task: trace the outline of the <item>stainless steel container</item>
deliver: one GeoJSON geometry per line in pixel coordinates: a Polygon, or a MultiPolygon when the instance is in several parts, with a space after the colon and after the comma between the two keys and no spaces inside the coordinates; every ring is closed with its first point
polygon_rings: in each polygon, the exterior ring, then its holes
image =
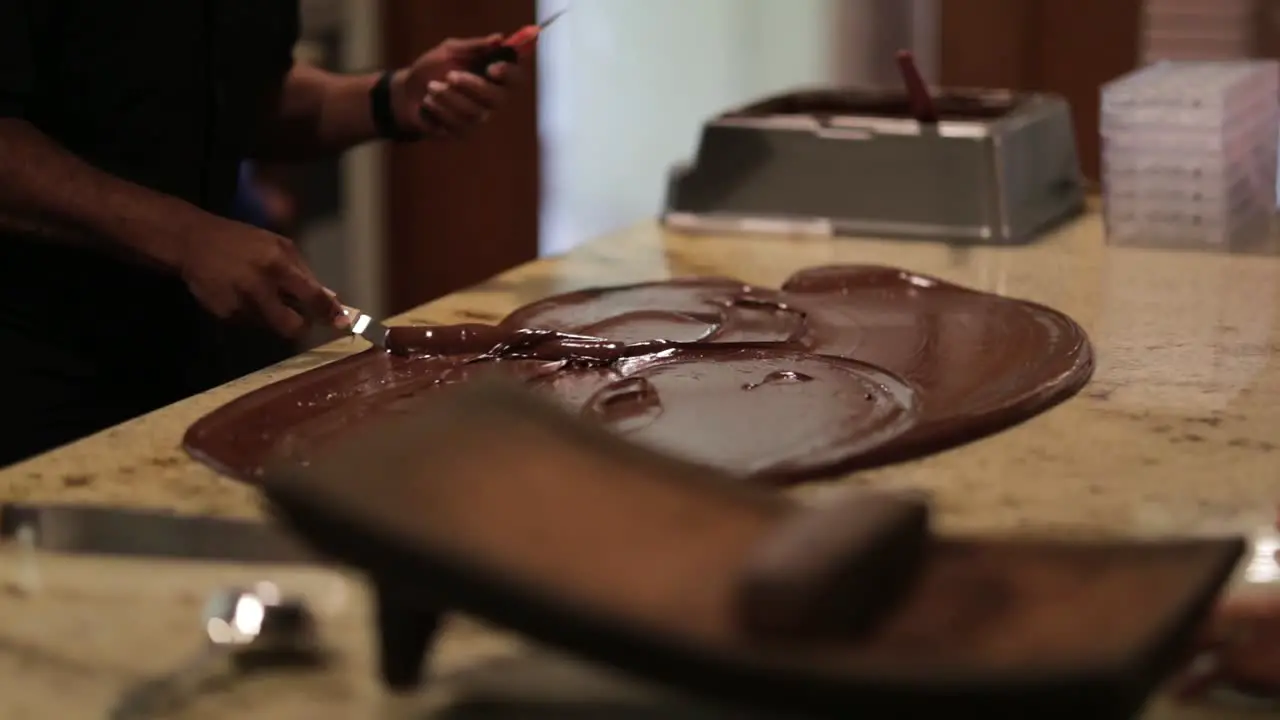
{"type": "Polygon", "coordinates": [[[1084,210],[1085,194],[1068,105],[1058,96],[997,91],[951,91],[934,98],[939,121],[922,123],[912,118],[904,94],[821,89],[771,97],[713,119],[705,125],[694,163],[676,169],[670,178],[663,222],[683,230],[906,237],[978,243],[1020,243],[1084,210]]]}

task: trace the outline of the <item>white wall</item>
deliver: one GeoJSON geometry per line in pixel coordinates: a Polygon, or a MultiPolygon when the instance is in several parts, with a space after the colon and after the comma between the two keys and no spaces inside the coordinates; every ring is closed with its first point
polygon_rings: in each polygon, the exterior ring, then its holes
{"type": "MultiPolygon", "coordinates": [[[[346,153],[343,159],[343,224],[348,297],[347,302],[376,315],[382,315],[384,294],[383,254],[385,231],[383,176],[383,149],[377,144],[369,144],[346,153]]],[[[370,0],[343,0],[341,18],[345,29],[342,68],[354,72],[376,66],[382,55],[380,17],[377,3],[370,0]]]]}
{"type": "MultiPolygon", "coordinates": [[[[797,82],[827,80],[830,52],[826,27],[830,7],[839,0],[591,0],[574,2],[570,10],[540,41],[540,97],[544,160],[543,251],[555,254],[596,235],[656,214],[669,167],[692,152],[700,124],[712,114],[760,94],[797,82]]],[[[543,14],[566,4],[566,0],[543,0],[543,14]]]]}
{"type": "MultiPolygon", "coordinates": [[[[544,161],[543,252],[555,254],[593,237],[655,215],[659,211],[669,167],[693,154],[700,125],[711,115],[754,98],[800,85],[846,83],[883,83],[895,47],[912,42],[926,16],[916,17],[932,0],[580,0],[540,0],[542,16],[571,5],[570,11],[540,39],[540,95],[544,161]]],[[[932,54],[926,47],[921,59],[927,63],[932,54]]]]}

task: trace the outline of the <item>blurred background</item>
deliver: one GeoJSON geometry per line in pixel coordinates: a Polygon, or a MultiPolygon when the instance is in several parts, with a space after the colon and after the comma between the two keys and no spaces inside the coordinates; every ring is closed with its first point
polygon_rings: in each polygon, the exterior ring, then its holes
{"type": "Polygon", "coordinates": [[[301,60],[349,72],[402,64],[446,37],[514,30],[564,7],[572,8],[541,40],[534,76],[499,119],[463,142],[363,148],[337,161],[299,167],[256,167],[252,181],[278,224],[297,239],[322,278],[350,302],[379,313],[394,313],[462,288],[542,254],[556,254],[615,230],[656,216],[669,168],[692,155],[704,119],[766,94],[807,85],[893,85],[893,51],[911,47],[931,83],[1053,91],[1066,95],[1073,105],[1086,174],[1097,176],[1097,99],[1100,84],[1153,59],[1275,56],[1278,2],[1262,0],[304,0],[301,60]]]}

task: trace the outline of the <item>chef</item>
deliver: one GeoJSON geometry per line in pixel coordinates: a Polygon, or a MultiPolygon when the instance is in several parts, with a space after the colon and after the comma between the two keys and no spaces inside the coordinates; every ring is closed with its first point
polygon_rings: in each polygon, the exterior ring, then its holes
{"type": "Polygon", "coordinates": [[[243,159],[298,160],[333,154],[374,139],[406,141],[455,138],[484,122],[499,105],[519,69],[506,63],[490,67],[486,79],[464,70],[502,41],[497,37],[445,41],[406,67],[378,74],[337,75],[293,61],[292,51],[299,32],[298,0],[0,0],[0,383],[0,468],[253,371],[232,360],[269,335],[296,337],[312,324],[336,324],[341,306],[317,280],[292,243],[276,234],[228,219],[243,159]]]}

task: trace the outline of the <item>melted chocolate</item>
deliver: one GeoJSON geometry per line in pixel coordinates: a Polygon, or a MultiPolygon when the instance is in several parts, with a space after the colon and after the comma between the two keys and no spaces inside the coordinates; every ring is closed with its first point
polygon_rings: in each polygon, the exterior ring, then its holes
{"type": "Polygon", "coordinates": [[[200,420],[187,433],[184,445],[195,457],[241,479],[254,479],[268,458],[281,454],[304,464],[313,451],[369,417],[408,410],[423,392],[492,372],[520,379],[591,419],[641,443],[744,476],[784,483],[816,478],[914,456],[968,440],[1021,421],[1076,393],[1092,374],[1092,352],[1083,330],[1066,316],[1042,306],[969,290],[935,279],[883,267],[839,266],[801,270],[778,290],[748,286],[728,278],[700,278],[573,292],[526,305],[498,324],[392,328],[388,352],[371,350],[248,394],[200,420]]]}
{"type": "MultiPolygon", "coordinates": [[[[767,99],[732,113],[730,117],[755,117],[779,115],[826,117],[916,118],[918,109],[913,106],[912,90],[900,91],[869,91],[825,90],[797,92],[767,99]]],[[[944,91],[930,96],[930,104],[937,119],[959,121],[989,121],[1010,115],[1026,102],[1026,98],[999,91],[944,91]]]]}

